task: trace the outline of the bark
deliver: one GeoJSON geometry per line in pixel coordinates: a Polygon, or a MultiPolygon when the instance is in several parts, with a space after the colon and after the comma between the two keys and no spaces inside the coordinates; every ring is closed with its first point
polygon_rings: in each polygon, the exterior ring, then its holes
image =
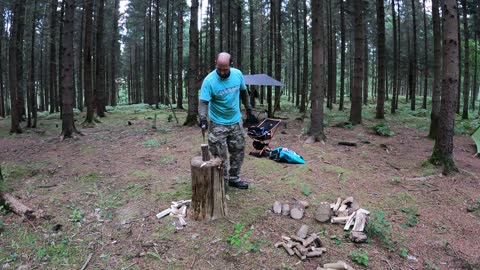
{"type": "Polygon", "coordinates": [[[463,93],[463,106],[462,119],[468,119],[468,112],[470,84],[470,61],[469,38],[469,33],[468,22],[467,15],[468,17],[467,4],[467,0],[462,0],[463,13],[464,39],[465,39],[464,46],[464,70],[463,93]]]}
{"type": "Polygon", "coordinates": [[[11,124],[10,133],[22,133],[18,111],[16,109],[17,100],[18,96],[17,95],[20,90],[18,76],[18,70],[22,64],[22,53],[21,49],[23,45],[23,35],[21,35],[20,26],[20,21],[24,20],[25,10],[25,1],[15,1],[13,8],[13,16],[11,28],[10,32],[11,36],[9,47],[9,85],[10,89],[11,109],[11,124]]]}
{"type": "Polygon", "coordinates": [[[62,78],[61,82],[62,102],[62,129],[61,138],[71,138],[75,130],[73,109],[74,101],[74,67],[73,39],[74,25],[74,20],[75,0],[65,0],[65,16],[62,31],[63,29],[62,55],[62,78]]]}
{"type": "Polygon", "coordinates": [[[104,29],[104,0],[97,0],[97,13],[96,20],[97,24],[96,31],[96,49],[95,53],[96,57],[95,95],[96,107],[96,113],[98,117],[105,117],[105,79],[105,70],[104,29]]]}
{"type": "Polygon", "coordinates": [[[85,1],[84,4],[85,21],[84,36],[84,52],[83,56],[84,68],[84,76],[85,98],[85,103],[87,110],[86,118],[84,124],[93,124],[94,122],[95,99],[93,91],[93,84],[92,61],[92,29],[93,21],[92,23],[93,9],[94,1],[85,1]]]}
{"type": "MultiPolygon", "coordinates": [[[[210,54],[208,64],[209,69],[211,70],[215,69],[215,51],[216,53],[215,44],[215,12],[214,14],[215,8],[215,0],[209,0],[209,32],[210,30],[209,37],[209,42],[210,54]]],[[[252,18],[250,21],[252,22],[252,18]]]]}
{"type": "Polygon", "coordinates": [[[159,96],[159,92],[160,84],[159,86],[160,66],[160,5],[160,1],[156,0],[155,11],[155,51],[153,55],[155,56],[153,78],[153,86],[152,93],[153,103],[155,104],[156,108],[158,108],[158,104],[160,101],[159,96]]]}
{"type": "MultiPolygon", "coordinates": [[[[274,45],[273,47],[274,42],[275,20],[276,19],[275,12],[275,0],[270,0],[270,12],[269,31],[269,35],[268,44],[269,48],[267,51],[267,72],[268,74],[272,74],[273,70],[273,58],[272,54],[274,54],[274,45]]],[[[267,89],[267,111],[268,117],[272,118],[273,117],[272,94],[272,86],[268,86],[267,89]]]]}
{"type": "Polygon", "coordinates": [[[166,0],[166,23],[165,28],[166,26],[165,44],[166,42],[165,49],[165,91],[167,99],[167,104],[171,104],[175,102],[175,95],[172,95],[169,99],[168,96],[170,77],[170,73],[169,69],[170,65],[171,57],[170,58],[171,52],[171,15],[170,0],[166,0]]]}
{"type": "Polygon", "coordinates": [[[433,48],[434,52],[433,59],[434,59],[432,89],[432,102],[431,121],[429,133],[428,137],[434,139],[437,137],[439,130],[440,110],[441,102],[440,104],[441,95],[441,91],[440,84],[442,76],[441,71],[442,59],[441,46],[442,48],[441,39],[439,9],[439,0],[432,0],[432,13],[433,35],[433,48]]]}
{"type": "Polygon", "coordinates": [[[321,140],[322,142],[325,138],[323,127],[323,119],[324,115],[323,108],[323,101],[324,95],[323,91],[324,81],[323,71],[324,55],[324,47],[322,43],[322,38],[324,34],[322,15],[323,5],[323,0],[312,0],[312,83],[311,104],[312,108],[311,117],[311,125],[307,135],[313,136],[316,141],[321,140]]]}
{"type": "MultiPolygon", "coordinates": [[[[6,103],[4,83],[3,76],[3,65],[0,64],[0,114],[1,118],[6,116],[6,111],[5,107],[6,103]]],[[[3,54],[3,41],[2,43],[4,32],[4,6],[0,4],[0,63],[4,63],[3,54]]],[[[1,171],[0,174],[1,176],[1,171]]]]}
{"type": "Polygon", "coordinates": [[[376,112],[376,119],[385,119],[384,112],[385,93],[386,65],[386,50],[385,25],[385,21],[384,0],[377,0],[377,6],[376,4],[377,12],[377,68],[377,79],[378,77],[377,86],[378,92],[376,112]]]}
{"type": "Polygon", "coordinates": [[[435,164],[439,164],[443,165],[443,173],[448,174],[452,172],[458,171],[453,159],[453,144],[455,117],[456,101],[458,90],[459,67],[458,62],[459,47],[458,42],[458,22],[457,18],[458,14],[455,0],[444,0],[442,5],[443,25],[443,70],[440,124],[439,132],[436,140],[430,161],[435,164]]]}
{"type": "MultiPolygon", "coordinates": [[[[254,17],[254,7],[253,0],[248,0],[249,10],[250,30],[249,51],[250,73],[251,74],[255,74],[255,35],[254,28],[255,24],[254,17]]],[[[255,97],[253,94],[256,90],[255,86],[250,86],[252,93],[250,96],[250,103],[254,108],[255,102],[255,97]]]]}
{"type": "Polygon", "coordinates": [[[364,51],[363,14],[363,1],[353,1],[354,15],[354,65],[353,69],[354,75],[352,88],[351,93],[351,105],[350,116],[349,120],[353,125],[362,123],[362,82],[364,61],[363,56],[364,51]]]}
{"type": "Polygon", "coordinates": [[[81,18],[80,35],[80,42],[78,45],[79,50],[78,55],[78,69],[77,90],[77,108],[81,111],[83,111],[84,105],[84,71],[83,66],[84,40],[85,16],[85,7],[84,5],[82,12],[81,18]]]}
{"type": "MultiPolygon", "coordinates": [[[[19,121],[25,120],[25,108],[24,85],[24,76],[23,51],[24,41],[23,41],[25,25],[25,15],[26,17],[25,8],[25,4],[22,4],[21,16],[18,21],[17,35],[17,48],[16,46],[17,62],[16,75],[18,87],[17,90],[17,95],[15,108],[15,112],[17,112],[19,121]]],[[[14,107],[12,105],[12,115],[14,111],[14,107]]]]}
{"type": "Polygon", "coordinates": [[[472,110],[475,110],[475,104],[478,97],[478,51],[478,34],[479,33],[475,32],[475,49],[474,56],[475,54],[474,62],[473,81],[472,100],[472,110]]]}
{"type": "Polygon", "coordinates": [[[191,0],[190,17],[190,28],[189,33],[190,37],[189,46],[189,59],[188,82],[188,107],[187,118],[184,125],[193,126],[197,124],[198,98],[198,90],[196,86],[197,79],[198,55],[198,0],[191,0]]]}

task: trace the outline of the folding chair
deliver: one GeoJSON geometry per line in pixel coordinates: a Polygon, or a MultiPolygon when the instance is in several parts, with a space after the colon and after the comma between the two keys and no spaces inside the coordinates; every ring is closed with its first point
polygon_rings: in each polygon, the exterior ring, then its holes
{"type": "Polygon", "coordinates": [[[277,119],[265,118],[261,123],[256,126],[252,126],[248,128],[247,134],[253,141],[253,145],[254,149],[260,151],[256,154],[253,150],[250,154],[260,157],[267,153],[271,151],[269,144],[275,133],[278,127],[281,122],[282,121],[277,119]]]}

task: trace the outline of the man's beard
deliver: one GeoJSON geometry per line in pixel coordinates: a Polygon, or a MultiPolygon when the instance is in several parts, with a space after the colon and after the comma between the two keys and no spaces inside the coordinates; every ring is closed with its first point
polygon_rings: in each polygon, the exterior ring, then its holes
{"type": "Polygon", "coordinates": [[[225,75],[219,74],[221,73],[217,71],[219,70],[216,71],[219,76],[223,79],[227,79],[230,75],[230,71],[226,74],[225,75]]]}

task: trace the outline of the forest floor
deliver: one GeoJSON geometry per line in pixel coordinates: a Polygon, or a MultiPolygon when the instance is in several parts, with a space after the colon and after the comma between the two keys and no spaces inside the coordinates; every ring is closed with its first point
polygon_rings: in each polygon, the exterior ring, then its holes
{"type": "MultiPolygon", "coordinates": [[[[197,222],[187,217],[187,226],[180,231],[175,228],[172,217],[157,219],[155,215],[170,206],[171,201],[191,199],[190,159],[199,155],[202,138],[199,128],[182,126],[187,112],[177,110],[178,125],[168,107],[155,110],[145,105],[119,106],[113,109],[93,128],[82,128],[83,114],[77,114],[77,127],[86,135],[60,141],[61,122],[57,114],[40,116],[38,128],[19,135],[9,135],[10,119],[0,119],[0,162],[5,180],[3,191],[12,193],[28,206],[45,211],[52,218],[28,221],[2,209],[0,216],[0,269],[80,269],[91,254],[87,269],[315,269],[318,265],[343,260],[356,269],[480,269],[480,160],[473,157],[476,151],[472,140],[467,134],[479,124],[478,119],[457,122],[454,155],[460,173],[441,177],[441,169],[428,164],[434,142],[426,137],[429,125],[429,112],[424,110],[410,112],[405,104],[396,115],[387,114],[386,122],[395,134],[390,137],[377,136],[369,127],[380,122],[374,119],[374,105],[370,104],[363,112],[364,125],[353,126],[338,124],[347,121],[349,112],[326,111],[326,143],[303,144],[308,123],[296,119],[300,114],[286,105],[276,116],[285,118],[271,143],[272,147],[288,147],[304,157],[306,165],[278,163],[269,159],[246,155],[241,177],[251,185],[248,190],[229,189],[228,217],[208,223],[197,222]],[[316,206],[321,202],[335,203],[337,197],[353,196],[358,205],[372,213],[369,226],[377,231],[366,244],[353,244],[341,225],[317,222],[314,218],[316,206]],[[328,251],[323,256],[302,261],[273,246],[283,236],[294,235],[302,224],[307,224],[312,232],[318,232],[328,251]],[[308,201],[310,205],[301,221],[274,214],[271,209],[274,201],[293,202],[295,198],[308,201]],[[339,141],[358,142],[356,147],[338,145],[339,141]],[[151,129],[156,115],[156,129],[151,129]]],[[[247,152],[252,150],[251,139],[247,137],[247,152]]]]}

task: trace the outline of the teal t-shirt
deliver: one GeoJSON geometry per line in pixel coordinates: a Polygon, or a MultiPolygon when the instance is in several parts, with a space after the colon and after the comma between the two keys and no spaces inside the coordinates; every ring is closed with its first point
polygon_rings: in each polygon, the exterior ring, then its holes
{"type": "Polygon", "coordinates": [[[200,92],[200,100],[209,101],[209,117],[212,122],[223,125],[230,125],[238,123],[241,119],[240,102],[240,91],[246,91],[246,86],[244,81],[242,72],[239,70],[234,68],[230,68],[230,75],[228,78],[224,79],[219,76],[215,70],[208,74],[204,80],[200,92]]]}

